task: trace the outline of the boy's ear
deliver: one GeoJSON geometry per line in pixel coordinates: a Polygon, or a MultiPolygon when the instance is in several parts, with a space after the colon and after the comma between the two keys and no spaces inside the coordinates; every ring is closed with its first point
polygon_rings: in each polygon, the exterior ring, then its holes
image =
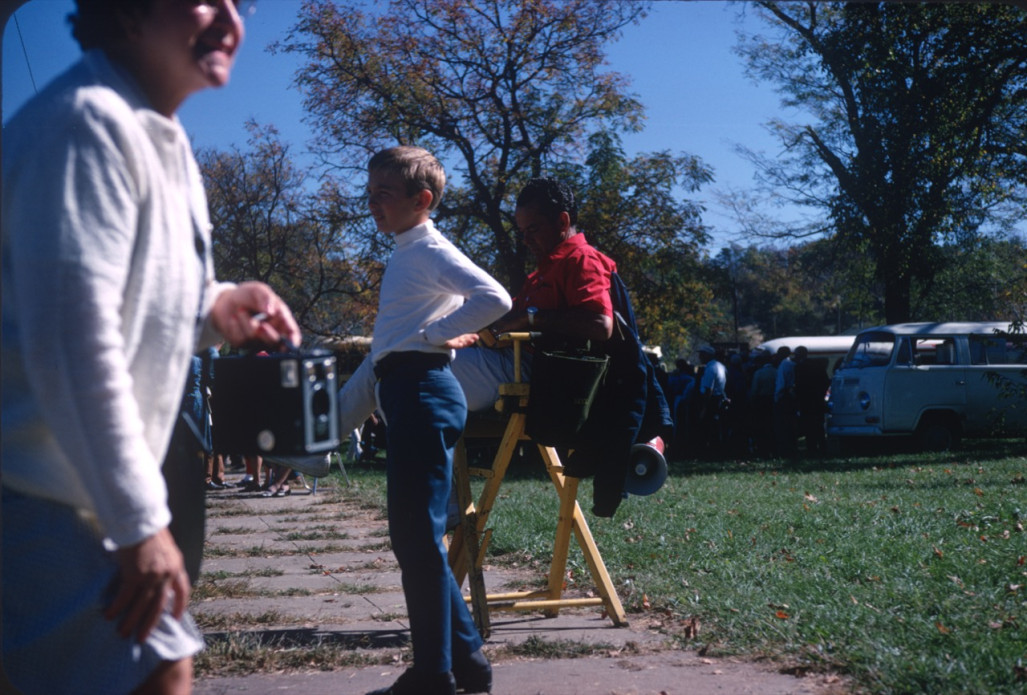
{"type": "Polygon", "coordinates": [[[566,211],[562,211],[558,217],[558,227],[561,232],[565,232],[570,229],[571,225],[569,213],[566,211]]]}
{"type": "Polygon", "coordinates": [[[427,189],[422,189],[418,192],[417,197],[416,208],[419,210],[428,210],[433,202],[433,193],[427,189]]]}

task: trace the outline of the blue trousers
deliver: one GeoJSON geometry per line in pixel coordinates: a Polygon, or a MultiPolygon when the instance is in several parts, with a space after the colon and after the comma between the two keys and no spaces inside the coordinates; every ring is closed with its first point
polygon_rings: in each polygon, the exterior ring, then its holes
{"type": "Polygon", "coordinates": [[[387,491],[389,530],[393,550],[399,564],[410,623],[415,669],[429,675],[451,670],[453,655],[464,657],[479,649],[482,643],[461,592],[449,567],[443,540],[452,480],[453,450],[465,426],[467,407],[463,391],[448,366],[429,368],[402,365],[383,376],[378,385],[378,398],[387,426],[387,491]]]}

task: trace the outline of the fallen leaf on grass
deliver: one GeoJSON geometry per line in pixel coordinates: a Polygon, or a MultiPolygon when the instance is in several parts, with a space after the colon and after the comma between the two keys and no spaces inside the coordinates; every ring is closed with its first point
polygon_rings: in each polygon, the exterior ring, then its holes
{"type": "Polygon", "coordinates": [[[936,627],[940,633],[946,635],[951,633],[951,630],[943,625],[943,624],[937,621],[936,627]]]}
{"type": "Polygon", "coordinates": [[[780,610],[775,613],[775,617],[779,619],[785,620],[790,618],[791,616],[787,612],[780,610]]]}

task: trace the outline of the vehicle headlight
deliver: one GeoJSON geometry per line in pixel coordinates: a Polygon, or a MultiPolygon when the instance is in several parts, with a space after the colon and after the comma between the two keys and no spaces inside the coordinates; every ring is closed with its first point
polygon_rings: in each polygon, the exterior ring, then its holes
{"type": "Polygon", "coordinates": [[[870,396],[866,391],[860,392],[858,399],[860,406],[863,410],[868,410],[871,404],[871,400],[870,396]]]}

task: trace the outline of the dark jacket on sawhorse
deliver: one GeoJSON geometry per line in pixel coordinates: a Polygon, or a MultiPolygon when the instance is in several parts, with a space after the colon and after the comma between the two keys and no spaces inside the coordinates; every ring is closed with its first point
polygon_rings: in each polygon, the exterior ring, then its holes
{"type": "Polygon", "coordinates": [[[616,272],[611,277],[611,294],[615,322],[613,336],[599,348],[610,357],[607,374],[565,467],[566,474],[575,477],[593,476],[593,514],[602,517],[612,517],[625,495],[624,484],[628,472],[632,445],[649,441],[658,435],[668,439],[673,431],[673,422],[668,404],[656,377],[655,368],[645,354],[638,336],[636,321],[626,286],[616,272]]]}

